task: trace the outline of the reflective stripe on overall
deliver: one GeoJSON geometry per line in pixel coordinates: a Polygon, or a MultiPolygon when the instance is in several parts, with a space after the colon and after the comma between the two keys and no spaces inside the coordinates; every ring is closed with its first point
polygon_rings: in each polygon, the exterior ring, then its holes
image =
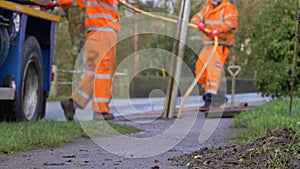
{"type": "Polygon", "coordinates": [[[72,99],[77,103],[79,107],[84,108],[92,97],[93,99],[93,112],[109,112],[109,101],[111,97],[111,90],[112,76],[116,67],[116,34],[120,28],[119,22],[118,1],[116,0],[59,0],[58,2],[60,6],[75,6],[83,8],[86,8],[85,25],[88,33],[85,46],[85,57],[87,66],[90,73],[86,73],[70,97],[72,99]]]}
{"type": "Polygon", "coordinates": [[[71,97],[81,108],[85,107],[90,99],[93,98],[93,104],[92,108],[94,112],[109,112],[109,103],[111,96],[112,77],[116,67],[116,33],[112,32],[98,31],[92,31],[88,33],[85,50],[86,63],[88,68],[88,72],[83,76],[83,78],[72,94],[71,97]]]}
{"type": "Polygon", "coordinates": [[[85,8],[86,13],[85,16],[85,25],[87,29],[88,32],[93,30],[108,31],[118,32],[120,29],[119,20],[120,18],[118,10],[118,1],[116,0],[58,0],[59,7],[60,6],[72,6],[76,7],[85,8]]]}
{"type": "MultiPolygon", "coordinates": [[[[201,77],[198,82],[199,83],[201,84],[204,89],[205,93],[209,93],[216,94],[219,88],[220,80],[223,68],[223,66],[227,57],[229,53],[229,47],[221,45],[218,45],[217,49],[214,55],[208,64],[201,77]]],[[[195,72],[196,76],[198,76],[199,72],[203,69],[204,65],[209,57],[213,51],[213,46],[211,45],[205,45],[201,51],[199,55],[199,57],[196,63],[196,67],[195,72]]]]}

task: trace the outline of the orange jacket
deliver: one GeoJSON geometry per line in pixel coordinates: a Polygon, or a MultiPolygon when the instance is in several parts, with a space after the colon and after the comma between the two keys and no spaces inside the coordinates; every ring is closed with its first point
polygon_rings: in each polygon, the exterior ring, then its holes
{"type": "Polygon", "coordinates": [[[86,8],[85,23],[85,25],[87,29],[87,31],[97,30],[106,31],[112,31],[117,32],[120,30],[119,19],[120,19],[118,9],[118,1],[116,0],[58,0],[59,7],[60,6],[64,6],[86,8]]]}
{"type": "MultiPolygon", "coordinates": [[[[233,31],[237,28],[238,24],[238,11],[235,6],[228,2],[228,0],[222,0],[221,4],[215,8],[213,7],[212,0],[206,0],[206,5],[196,14],[191,18],[191,22],[196,25],[199,21],[204,23],[206,28],[211,29],[209,30],[219,29],[221,30],[221,34],[217,37],[219,37],[219,44],[225,45],[228,46],[233,46],[234,42],[234,33],[233,31]]],[[[213,37],[212,37],[208,35],[208,39],[204,40],[204,44],[213,44],[213,37]]]]}

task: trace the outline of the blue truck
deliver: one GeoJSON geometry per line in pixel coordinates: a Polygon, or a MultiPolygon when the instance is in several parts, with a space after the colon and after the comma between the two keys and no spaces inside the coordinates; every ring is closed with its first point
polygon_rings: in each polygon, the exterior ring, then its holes
{"type": "Polygon", "coordinates": [[[52,14],[47,10],[41,10],[42,4],[38,3],[45,3],[45,0],[0,0],[0,121],[4,120],[23,121],[31,121],[40,119],[45,116],[46,102],[49,93],[53,75],[52,72],[52,67],[54,48],[54,42],[56,26],[60,22],[60,17],[52,14]]]}

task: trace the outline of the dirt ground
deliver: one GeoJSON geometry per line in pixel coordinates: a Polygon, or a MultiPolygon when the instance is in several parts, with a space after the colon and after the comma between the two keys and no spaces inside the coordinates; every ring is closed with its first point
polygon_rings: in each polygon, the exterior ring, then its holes
{"type": "Polygon", "coordinates": [[[300,138],[295,138],[293,137],[295,133],[294,131],[288,128],[282,127],[278,127],[272,131],[268,131],[265,137],[257,139],[256,141],[244,145],[238,146],[230,146],[215,148],[202,148],[201,150],[188,154],[177,156],[170,159],[174,165],[182,166],[186,166],[188,168],[244,168],[280,168],[293,169],[300,168],[300,150],[299,148],[300,138]],[[291,150],[290,147],[292,147],[295,146],[295,148],[291,150]]]}

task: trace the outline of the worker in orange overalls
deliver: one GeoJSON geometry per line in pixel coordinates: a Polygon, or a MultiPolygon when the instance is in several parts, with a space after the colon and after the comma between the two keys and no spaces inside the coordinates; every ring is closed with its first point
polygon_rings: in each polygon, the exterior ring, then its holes
{"type": "Polygon", "coordinates": [[[227,102],[227,99],[225,93],[219,89],[220,80],[223,67],[225,61],[228,56],[230,51],[230,47],[234,46],[234,31],[238,25],[238,11],[235,6],[228,2],[228,0],[206,0],[206,5],[197,13],[191,18],[191,23],[196,24],[201,31],[207,36],[203,36],[203,40],[204,46],[199,55],[196,65],[195,73],[197,77],[206,62],[208,58],[213,51],[214,37],[218,36],[219,40],[215,55],[212,58],[208,64],[198,82],[203,87],[205,92],[203,98],[205,103],[201,108],[205,109],[211,107],[218,107],[223,104],[227,102]],[[205,27],[212,31],[206,34],[205,27]]]}
{"type": "Polygon", "coordinates": [[[110,112],[109,103],[111,96],[112,77],[116,67],[116,45],[117,39],[116,34],[120,29],[119,21],[118,0],[55,0],[48,3],[46,7],[51,8],[55,6],[64,6],[85,8],[86,12],[85,19],[85,25],[87,30],[87,34],[85,50],[86,64],[87,64],[89,73],[85,74],[82,80],[73,92],[68,100],[61,101],[61,105],[68,120],[73,120],[76,108],[85,108],[89,100],[93,99],[92,108],[94,112],[94,120],[102,120],[100,119],[110,120],[114,118],[113,114],[110,112]]]}

